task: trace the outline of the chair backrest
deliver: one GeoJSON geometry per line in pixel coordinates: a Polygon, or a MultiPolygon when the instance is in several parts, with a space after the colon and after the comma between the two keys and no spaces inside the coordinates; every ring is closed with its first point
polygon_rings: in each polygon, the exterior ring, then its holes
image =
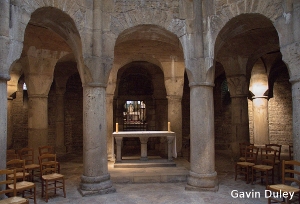
{"type": "Polygon", "coordinates": [[[285,183],[288,181],[292,182],[296,182],[300,187],[300,171],[297,170],[300,169],[300,162],[298,161],[293,160],[287,161],[283,160],[282,163],[282,182],[285,183]]]}
{"type": "Polygon", "coordinates": [[[276,144],[266,144],[265,147],[267,148],[271,148],[277,150],[276,160],[277,158],[280,162],[281,150],[282,145],[276,144]]]}
{"type": "Polygon", "coordinates": [[[56,158],[56,154],[41,154],[43,155],[39,156],[39,160],[41,176],[44,175],[55,173],[57,172],[57,165],[56,158]]]}
{"type": "MultiPolygon", "coordinates": [[[[6,163],[7,169],[11,170],[15,170],[15,173],[18,174],[18,179],[22,179],[24,182],[25,178],[25,161],[20,159],[15,159],[11,160],[6,163]]],[[[17,177],[16,175],[15,177],[17,177]]]]}
{"type": "Polygon", "coordinates": [[[254,145],[248,142],[242,142],[240,143],[239,144],[240,152],[240,156],[243,157],[245,156],[245,151],[247,146],[252,145],[254,145]]]}
{"type": "Polygon", "coordinates": [[[7,149],[6,153],[7,151],[7,154],[16,154],[16,151],[13,149],[7,149]]]}
{"type": "Polygon", "coordinates": [[[248,162],[256,163],[257,161],[257,159],[259,148],[254,146],[255,145],[248,145],[250,146],[246,146],[245,153],[245,161],[248,162]]]}
{"type": "Polygon", "coordinates": [[[40,146],[39,149],[39,155],[41,156],[43,154],[54,154],[54,150],[53,146],[47,145],[43,146],[40,146]]]}
{"type": "Polygon", "coordinates": [[[23,149],[19,150],[19,153],[20,159],[25,160],[25,164],[27,165],[29,164],[33,164],[34,162],[34,152],[33,148],[29,148],[27,147],[25,148],[21,148],[23,149]]]}
{"type": "Polygon", "coordinates": [[[6,187],[3,189],[0,188],[0,195],[3,194],[9,193],[13,193],[13,196],[16,196],[16,172],[13,168],[12,170],[6,169],[1,169],[0,172],[0,177],[2,177],[6,179],[4,180],[0,180],[0,186],[4,185],[6,187]],[[9,188],[6,188],[8,184],[9,185],[12,184],[14,185],[14,187],[13,189],[9,188]],[[13,175],[12,177],[8,177],[8,175],[13,175]]]}
{"type": "Polygon", "coordinates": [[[266,147],[265,148],[261,148],[261,163],[266,165],[273,166],[275,165],[275,159],[276,161],[278,151],[272,148],[266,147]]]}

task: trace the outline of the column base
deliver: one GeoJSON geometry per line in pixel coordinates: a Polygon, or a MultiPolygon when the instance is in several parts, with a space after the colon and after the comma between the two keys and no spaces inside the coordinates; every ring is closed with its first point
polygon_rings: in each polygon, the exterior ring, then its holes
{"type": "Polygon", "coordinates": [[[108,173],[107,175],[95,177],[89,177],[82,175],[81,177],[81,181],[80,186],[78,190],[80,194],[84,197],[84,196],[97,195],[95,194],[100,195],[107,194],[116,192],[116,190],[112,185],[112,183],[110,179],[110,175],[108,173]]]}
{"type": "Polygon", "coordinates": [[[187,186],[186,184],[185,190],[194,191],[210,191],[217,192],[219,188],[218,183],[217,173],[215,172],[212,174],[198,174],[190,171],[187,181],[187,186]]]}

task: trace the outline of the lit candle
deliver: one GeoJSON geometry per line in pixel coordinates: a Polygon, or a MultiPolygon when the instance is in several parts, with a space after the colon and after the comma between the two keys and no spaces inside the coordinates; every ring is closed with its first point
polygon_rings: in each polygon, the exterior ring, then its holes
{"type": "Polygon", "coordinates": [[[118,123],[116,123],[116,133],[118,133],[118,123]]]}
{"type": "Polygon", "coordinates": [[[170,122],[168,122],[168,132],[172,131],[171,130],[170,126],[170,122]]]}

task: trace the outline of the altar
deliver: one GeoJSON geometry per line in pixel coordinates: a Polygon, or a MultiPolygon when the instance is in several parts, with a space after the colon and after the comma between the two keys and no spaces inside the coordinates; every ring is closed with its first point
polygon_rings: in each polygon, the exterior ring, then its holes
{"type": "Polygon", "coordinates": [[[175,158],[177,157],[176,146],[176,136],[175,132],[169,131],[119,131],[117,132],[113,132],[113,137],[115,138],[117,147],[116,158],[116,163],[121,163],[122,161],[121,149],[122,145],[122,141],[124,137],[139,137],[141,144],[141,153],[140,160],[142,161],[146,161],[148,160],[147,151],[147,146],[148,138],[151,137],[166,137],[168,142],[168,161],[173,161],[173,157],[175,158]]]}

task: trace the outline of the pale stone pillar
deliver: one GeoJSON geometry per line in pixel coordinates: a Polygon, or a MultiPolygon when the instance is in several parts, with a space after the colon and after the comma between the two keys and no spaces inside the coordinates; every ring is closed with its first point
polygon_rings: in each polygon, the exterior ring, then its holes
{"type": "Polygon", "coordinates": [[[293,111],[293,138],[294,160],[300,161],[300,80],[299,78],[297,79],[291,79],[290,81],[292,84],[292,93],[293,111]]]}
{"type": "Polygon", "coordinates": [[[11,147],[13,140],[12,136],[13,130],[12,132],[13,124],[12,110],[13,104],[12,106],[13,101],[13,98],[12,97],[8,97],[7,100],[7,148],[11,147]]]}
{"type": "Polygon", "coordinates": [[[28,147],[33,148],[34,150],[35,158],[35,163],[38,163],[38,147],[43,146],[48,144],[48,95],[42,94],[35,94],[32,93],[28,94],[28,147]]]}
{"type": "Polygon", "coordinates": [[[268,100],[266,96],[263,96],[259,97],[253,97],[253,124],[254,140],[254,144],[260,146],[267,144],[269,144],[269,129],[268,110],[268,100]]]}
{"type": "Polygon", "coordinates": [[[168,121],[170,122],[171,126],[171,131],[175,132],[176,134],[176,149],[178,156],[181,156],[182,140],[182,110],[181,101],[182,97],[180,96],[167,96],[168,102],[168,121]]]}
{"type": "Polygon", "coordinates": [[[64,117],[65,117],[64,110],[64,94],[66,90],[65,87],[56,87],[56,141],[55,150],[57,154],[62,154],[66,153],[65,139],[64,128],[65,124],[64,117]]]}
{"type": "Polygon", "coordinates": [[[83,174],[81,177],[81,182],[79,192],[84,196],[95,194],[104,194],[111,193],[116,191],[112,184],[108,171],[107,152],[107,134],[106,130],[107,126],[106,121],[106,104],[105,100],[106,98],[105,87],[101,86],[102,85],[93,84],[93,86],[84,86],[83,89],[83,169],[83,174]]]}
{"type": "Polygon", "coordinates": [[[268,91],[268,78],[265,66],[262,60],[258,60],[252,69],[250,82],[249,89],[253,95],[252,99],[253,113],[253,136],[254,144],[260,146],[264,146],[265,144],[269,144],[269,131],[268,108],[268,96],[266,96],[268,91]]]}
{"type": "Polygon", "coordinates": [[[214,135],[214,118],[213,95],[213,85],[204,83],[199,85],[195,84],[190,85],[190,124],[191,128],[190,143],[190,170],[187,182],[186,190],[200,190],[217,191],[218,189],[217,174],[215,170],[215,158],[214,135]]]}
{"type": "Polygon", "coordinates": [[[106,97],[106,112],[107,130],[107,150],[108,160],[111,161],[115,161],[114,148],[114,139],[112,135],[114,126],[113,121],[113,96],[115,96],[111,94],[107,94],[106,97]]]}
{"type": "MultiPolygon", "coordinates": [[[[0,153],[0,169],[5,169],[6,167],[6,160],[7,140],[7,80],[9,80],[9,76],[4,76],[0,74],[0,117],[1,115],[0,120],[0,153]]],[[[0,185],[0,189],[5,188],[5,185],[0,185]]],[[[0,195],[0,201],[1,199],[2,198],[6,196],[4,195],[0,195]]],[[[4,180],[3,176],[0,176],[0,180],[4,180]]]]}
{"type": "MultiPolygon", "coordinates": [[[[7,140],[7,81],[9,78],[9,76],[6,76],[0,75],[0,116],[1,114],[0,121],[0,157],[1,161],[6,161],[7,140]]],[[[0,162],[0,169],[5,169],[6,167],[6,162],[0,162]]]]}
{"type": "Polygon", "coordinates": [[[246,77],[243,75],[239,75],[241,76],[228,77],[227,80],[230,92],[231,100],[231,114],[232,112],[231,119],[232,133],[231,144],[232,156],[235,161],[238,158],[239,154],[239,143],[244,142],[249,142],[249,128],[248,105],[248,98],[247,100],[248,92],[248,86],[246,81],[246,77]]]}

